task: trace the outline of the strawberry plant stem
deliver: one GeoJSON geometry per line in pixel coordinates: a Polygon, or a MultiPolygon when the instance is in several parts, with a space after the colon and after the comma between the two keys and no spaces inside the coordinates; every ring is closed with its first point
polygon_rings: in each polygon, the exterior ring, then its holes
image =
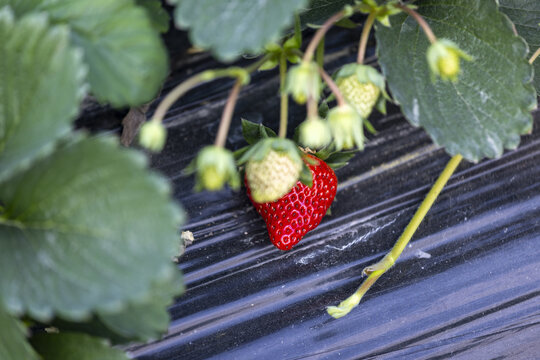
{"type": "Polygon", "coordinates": [[[402,10],[412,17],[422,28],[428,39],[432,44],[436,42],[438,40],[437,39],[435,35],[426,21],[414,10],[402,4],[396,4],[396,7],[400,8],[402,10]]]}
{"type": "Polygon", "coordinates": [[[161,122],[165,116],[169,108],[182,96],[191,89],[200,83],[204,81],[202,72],[189,78],[177,86],[171,91],[167,94],[165,98],[160,102],[156,110],[153,115],[152,120],[153,121],[161,122]]]}
{"type": "Polygon", "coordinates": [[[533,64],[533,63],[540,54],[540,49],[539,47],[531,57],[529,60],[529,64],[533,64]]]}
{"type": "Polygon", "coordinates": [[[315,119],[318,115],[317,102],[310,96],[307,101],[307,118],[310,119],[315,119]]]}
{"type": "Polygon", "coordinates": [[[285,84],[287,72],[287,64],[286,53],[282,52],[280,56],[280,62],[279,66],[280,76],[280,92],[281,96],[280,111],[280,118],[279,133],[278,135],[281,139],[286,137],[288,117],[288,95],[285,89],[285,84]]]}
{"type": "Polygon", "coordinates": [[[381,276],[392,267],[407,245],[429,210],[447,182],[461,161],[463,157],[459,154],[452,157],[428,193],[404,231],[391,250],[386,254],[382,260],[375,264],[367,267],[362,271],[368,276],[355,293],[341,303],[337,306],[331,306],[327,308],[328,313],[335,318],[339,318],[349,313],[352,309],[358,305],[363,296],[377,280],[381,276]]]}
{"type": "Polygon", "coordinates": [[[344,15],[344,11],[340,11],[332,16],[318,29],[313,37],[310,42],[304,54],[303,61],[310,62],[313,58],[316,49],[319,43],[323,38],[326,33],[331,27],[334,23],[340,20],[344,15]]]}
{"type": "Polygon", "coordinates": [[[323,68],[324,66],[324,42],[325,44],[324,36],[319,43],[318,47],[317,45],[316,53],[315,58],[316,56],[316,61],[319,67],[323,68]]]}
{"type": "Polygon", "coordinates": [[[376,13],[372,11],[368,16],[363,26],[362,35],[361,33],[357,58],[357,64],[363,64],[365,55],[366,48],[370,32],[376,17],[376,13]]]}
{"type": "Polygon", "coordinates": [[[169,108],[183,95],[194,87],[201,83],[223,77],[231,77],[245,80],[251,72],[255,71],[265,62],[270,58],[268,54],[244,69],[236,67],[232,67],[224,69],[210,70],[194,75],[175,87],[174,89],[167,94],[165,98],[161,101],[153,115],[152,121],[156,121],[161,122],[165,116],[169,108]]]}
{"type": "Polygon", "coordinates": [[[219,127],[215,142],[215,145],[219,147],[225,147],[225,143],[232,118],[235,105],[237,101],[238,95],[242,86],[242,82],[239,78],[235,83],[230,93],[228,98],[221,118],[219,127]]]}
{"type": "Polygon", "coordinates": [[[325,81],[333,93],[336,97],[337,102],[339,106],[346,105],[346,103],[342,94],[338,87],[331,77],[326,73],[322,67],[319,67],[319,72],[324,81],[325,81]]]}

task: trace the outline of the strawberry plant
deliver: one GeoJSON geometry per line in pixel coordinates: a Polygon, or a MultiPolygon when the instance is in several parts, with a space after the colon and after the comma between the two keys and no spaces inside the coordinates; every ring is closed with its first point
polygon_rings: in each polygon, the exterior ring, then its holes
{"type": "Polygon", "coordinates": [[[160,152],[168,139],[163,120],[176,100],[201,84],[225,77],[235,81],[225,104],[213,144],[205,145],[185,171],[195,176],[196,191],[217,191],[227,186],[237,191],[244,182],[246,194],[266,223],[269,239],[279,250],[292,251],[322,221],[336,195],[339,180],[333,171],[361,154],[367,141],[365,130],[378,135],[369,120],[375,110],[385,114],[387,102],[398,104],[409,122],[424,129],[436,145],[444,148],[451,158],[393,248],[382,259],[362,271],[366,278],[357,291],[337,306],[328,306],[328,313],[338,319],[351,311],[375,282],[393,266],[462,159],[475,163],[518,147],[521,135],[531,132],[539,87],[540,4],[524,0],[440,0],[436,1],[362,0],[229,0],[170,0],[166,9],[156,0],[0,0],[0,359],[127,358],[114,344],[154,339],[168,329],[167,307],[183,290],[182,279],[171,259],[178,254],[183,213],[170,197],[167,182],[147,169],[142,152],[121,147],[112,135],[92,135],[72,127],[86,97],[115,108],[146,109],[159,97],[151,118],[141,126],[138,143],[149,151],[160,152]],[[278,131],[246,120],[241,123],[246,146],[233,152],[225,147],[236,103],[253,72],[274,71],[279,73],[280,122],[278,131]],[[226,64],[246,55],[253,59],[244,68],[234,64],[194,74],[159,98],[168,71],[167,52],[159,34],[168,31],[170,23],[188,32],[193,47],[207,51],[226,64]],[[356,60],[330,73],[326,70],[324,38],[331,27],[362,28],[356,60]],[[305,107],[305,119],[288,139],[290,99],[305,107]],[[366,49],[374,34],[378,66],[366,63],[366,49]]]}

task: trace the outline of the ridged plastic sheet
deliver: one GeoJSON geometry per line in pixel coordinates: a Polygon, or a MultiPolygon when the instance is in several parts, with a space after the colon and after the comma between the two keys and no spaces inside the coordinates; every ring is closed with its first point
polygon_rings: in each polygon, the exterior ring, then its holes
{"type": "MultiPolygon", "coordinates": [[[[326,313],[325,306],[336,305],[351,294],[362,281],[361,269],[379,260],[392,247],[449,158],[442,149],[435,147],[423,131],[408,124],[395,106],[390,106],[388,116],[375,115],[372,121],[379,133],[370,136],[365,150],[354,157],[349,165],[337,171],[340,186],[331,213],[291,251],[282,252],[271,246],[263,221],[251,205],[244,191],[193,192],[193,179],[182,175],[182,171],[202,146],[212,144],[231,81],[219,81],[199,87],[178,103],[167,120],[169,139],[165,150],[153,158],[153,166],[172,180],[175,198],[186,208],[189,220],[183,229],[193,231],[195,241],[180,260],[179,267],[184,273],[187,290],[170,308],[172,321],[168,334],[157,342],[130,347],[130,355],[139,359],[405,359],[540,359],[540,130],[540,112],[533,113],[536,119],[533,134],[523,137],[519,149],[506,152],[500,159],[483,161],[477,164],[463,162],[452,177],[396,265],[381,278],[348,316],[335,320],[326,313]]],[[[279,113],[278,82],[276,71],[255,74],[251,84],[242,90],[227,145],[231,150],[243,146],[240,125],[241,117],[277,128],[279,113]]],[[[344,63],[354,61],[354,37],[337,32],[327,43],[329,53],[327,67],[331,72],[344,63]]],[[[181,70],[174,78],[178,83],[188,72],[218,65],[204,59],[181,70]]],[[[292,107],[290,114],[293,125],[303,120],[304,108],[292,107]]]]}

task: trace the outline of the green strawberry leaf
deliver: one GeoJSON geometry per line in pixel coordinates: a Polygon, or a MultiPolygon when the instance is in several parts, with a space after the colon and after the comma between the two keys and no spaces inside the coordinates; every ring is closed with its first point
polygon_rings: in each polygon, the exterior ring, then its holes
{"type": "Polygon", "coordinates": [[[184,289],[183,282],[179,272],[175,272],[175,276],[172,278],[160,283],[153,284],[150,291],[151,296],[140,301],[129,303],[127,307],[119,312],[108,312],[102,311],[98,315],[102,323],[106,325],[112,331],[126,339],[148,342],[146,341],[156,340],[167,331],[170,320],[167,307],[171,305],[174,297],[179,295],[184,289]]]}
{"type": "Polygon", "coordinates": [[[70,322],[56,317],[50,324],[62,332],[66,331],[73,332],[83,332],[90,335],[107,338],[114,344],[120,344],[135,341],[147,342],[157,339],[167,331],[170,320],[167,308],[171,304],[173,299],[183,287],[181,276],[178,271],[175,277],[164,282],[152,285],[150,292],[152,295],[140,301],[131,302],[119,311],[108,312],[101,311],[94,315],[91,319],[80,322],[70,322]]]}
{"type": "MultiPolygon", "coordinates": [[[[0,216],[0,300],[10,312],[18,314],[25,313],[40,321],[48,321],[54,316],[76,321],[88,318],[92,313],[111,314],[121,311],[131,303],[145,303],[153,294],[153,285],[174,281],[177,271],[171,260],[179,251],[178,227],[181,221],[181,212],[170,202],[168,185],[161,179],[147,172],[143,156],[131,150],[120,149],[114,138],[84,138],[76,135],[74,140],[62,145],[50,156],[34,164],[32,168],[11,178],[0,187],[0,202],[3,206],[0,216]]],[[[183,288],[176,288],[173,293],[180,293],[183,288]]]]}
{"type": "MultiPolygon", "coordinates": [[[[23,0],[12,5],[18,15],[28,11],[45,12],[53,23],[67,24],[71,29],[71,40],[73,44],[83,49],[84,60],[89,66],[88,80],[92,91],[98,100],[109,103],[116,107],[140,105],[149,101],[156,95],[168,72],[167,54],[158,33],[154,28],[144,9],[135,5],[132,0],[23,0]]],[[[12,0],[0,0],[0,7],[5,4],[11,4],[12,0]]]]}
{"type": "Polygon", "coordinates": [[[69,32],[67,28],[58,26],[50,27],[44,15],[30,15],[15,22],[14,15],[7,6],[0,10],[0,168],[0,183],[16,172],[27,168],[36,158],[45,156],[52,151],[55,141],[69,132],[71,121],[78,112],[78,107],[84,93],[83,81],[85,74],[85,68],[81,61],[81,52],[69,47],[69,32]]]}
{"type": "Polygon", "coordinates": [[[85,334],[71,333],[60,333],[54,334],[42,333],[33,337],[31,341],[34,347],[42,357],[43,360],[70,360],[74,359],[81,360],[128,360],[127,355],[119,349],[115,349],[109,346],[105,340],[89,336],[85,334]]]}
{"type": "Polygon", "coordinates": [[[495,1],[475,0],[447,0],[435,3],[423,0],[415,2],[419,12],[428,22],[437,36],[454,41],[466,52],[474,57],[475,61],[461,62],[461,72],[458,82],[432,81],[426,58],[426,53],[429,43],[415,21],[403,14],[392,17],[390,28],[377,25],[376,32],[380,63],[394,98],[399,102],[406,117],[414,125],[424,127],[436,144],[443,146],[452,155],[461,154],[470,161],[478,161],[484,157],[499,157],[505,148],[512,149],[518,146],[521,134],[530,132],[532,127],[531,110],[536,107],[536,94],[531,83],[533,70],[527,61],[527,46],[523,39],[514,35],[509,19],[499,12],[495,1]]]}
{"type": "Polygon", "coordinates": [[[23,324],[17,319],[8,314],[0,304],[0,359],[5,360],[18,360],[22,359],[29,360],[37,360],[38,357],[26,340],[25,335],[26,330],[23,324]]]}
{"type": "Polygon", "coordinates": [[[149,18],[154,29],[162,33],[168,32],[170,18],[168,12],[164,9],[160,0],[135,0],[136,4],[144,8],[149,18]]]}
{"type": "Polygon", "coordinates": [[[223,61],[231,61],[245,53],[259,53],[265,45],[278,39],[285,28],[292,25],[294,20],[294,13],[306,5],[306,0],[261,0],[257,1],[247,0],[208,0],[204,1],[196,0],[170,0],[169,2],[176,5],[174,16],[176,25],[181,28],[189,29],[190,37],[193,44],[203,49],[210,49],[217,58],[223,61]]]}
{"type": "Polygon", "coordinates": [[[242,131],[244,138],[248,144],[252,145],[262,139],[270,137],[277,137],[276,133],[271,129],[261,124],[251,122],[245,119],[241,119],[242,127],[242,131]]]}
{"type": "MultiPolygon", "coordinates": [[[[519,35],[523,37],[527,42],[530,50],[529,55],[532,55],[540,46],[540,1],[520,0],[499,0],[500,6],[500,10],[506,14],[513,22],[519,35]]],[[[535,71],[534,84],[538,95],[540,95],[540,59],[538,59],[533,63],[535,71]]]]}

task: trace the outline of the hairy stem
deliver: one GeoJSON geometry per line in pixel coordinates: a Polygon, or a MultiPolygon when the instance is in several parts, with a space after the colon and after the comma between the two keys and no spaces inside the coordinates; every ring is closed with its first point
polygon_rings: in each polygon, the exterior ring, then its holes
{"type": "Polygon", "coordinates": [[[392,267],[407,245],[427,213],[451,176],[463,158],[459,154],[452,157],[426,196],[402,234],[393,247],[382,260],[375,264],[364,269],[364,273],[368,276],[355,293],[341,303],[337,306],[331,306],[327,308],[328,313],[335,318],[339,318],[349,313],[352,309],[358,305],[363,296],[377,280],[381,276],[392,267]]]}
{"type": "Polygon", "coordinates": [[[357,59],[357,63],[359,64],[363,64],[368,40],[371,29],[374,23],[376,17],[376,13],[375,12],[371,12],[368,16],[365,23],[364,22],[362,33],[360,39],[358,52],[357,59]]]}
{"type": "MultiPolygon", "coordinates": [[[[194,87],[201,83],[223,77],[229,77],[238,78],[241,68],[235,68],[231,67],[231,68],[211,70],[207,70],[191,77],[175,87],[174,89],[167,94],[165,98],[161,101],[153,115],[152,121],[156,121],[161,122],[169,109],[179,98],[194,87]]],[[[244,69],[248,73],[250,73],[257,70],[262,64],[268,60],[269,56],[268,54],[244,69]]]]}
{"type": "Polygon", "coordinates": [[[303,61],[309,62],[313,59],[314,53],[319,43],[323,38],[326,33],[331,27],[334,23],[340,20],[344,15],[344,11],[340,11],[332,16],[318,29],[313,37],[310,42],[304,54],[303,61]]]}
{"type": "Polygon", "coordinates": [[[281,139],[286,137],[288,118],[288,95],[285,90],[285,86],[287,70],[287,61],[285,52],[282,52],[280,58],[279,70],[280,72],[280,94],[281,98],[280,109],[280,118],[279,133],[278,135],[281,139]]]}
{"type": "Polygon", "coordinates": [[[249,73],[251,73],[255,71],[270,58],[270,55],[266,55],[264,56],[255,62],[244,68],[249,73]]]}
{"type": "Polygon", "coordinates": [[[540,49],[539,47],[531,57],[529,60],[529,64],[533,64],[533,62],[537,59],[540,54],[540,49]]]}
{"type": "Polygon", "coordinates": [[[170,107],[183,95],[194,87],[201,83],[205,81],[204,78],[203,73],[200,73],[189,78],[177,86],[171,91],[167,94],[165,98],[160,102],[156,110],[153,115],[152,120],[153,121],[161,122],[165,116],[170,107]]]}
{"type": "Polygon", "coordinates": [[[325,81],[333,93],[336,97],[337,102],[339,106],[345,105],[346,103],[342,94],[337,85],[330,76],[326,73],[322,67],[319,67],[319,72],[324,81],[325,81]]]}
{"type": "Polygon", "coordinates": [[[402,10],[412,17],[422,28],[428,39],[432,44],[436,42],[438,40],[437,39],[435,35],[426,21],[414,10],[402,4],[396,4],[396,7],[400,8],[402,10]]]}
{"type": "Polygon", "coordinates": [[[315,119],[318,115],[317,102],[310,96],[307,101],[307,118],[310,119],[315,119]]]}
{"type": "Polygon", "coordinates": [[[232,118],[234,110],[242,84],[241,80],[239,78],[235,83],[230,93],[228,98],[221,118],[219,127],[215,142],[215,145],[219,147],[224,147],[232,118]]]}
{"type": "Polygon", "coordinates": [[[324,65],[324,49],[325,44],[324,36],[321,41],[319,43],[316,50],[316,55],[315,55],[318,66],[322,68],[324,65]]]}

